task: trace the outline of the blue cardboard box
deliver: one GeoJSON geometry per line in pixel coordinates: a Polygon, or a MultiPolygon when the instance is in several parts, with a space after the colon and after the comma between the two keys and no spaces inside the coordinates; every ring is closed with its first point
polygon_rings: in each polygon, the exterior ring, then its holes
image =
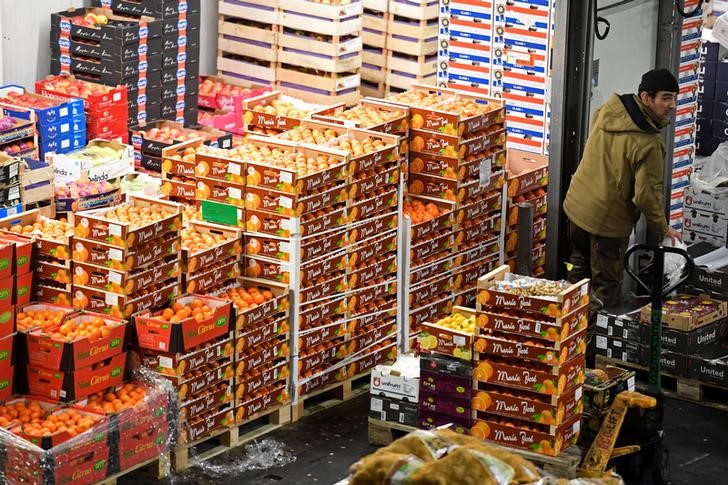
{"type": "Polygon", "coordinates": [[[0,88],[0,97],[5,97],[10,93],[26,94],[32,97],[53,101],[55,105],[48,108],[39,109],[33,108],[35,112],[39,125],[43,125],[68,121],[75,116],[84,114],[84,103],[82,99],[75,98],[62,101],[54,98],[50,98],[31,93],[21,86],[15,85],[7,85],[0,88]]]}

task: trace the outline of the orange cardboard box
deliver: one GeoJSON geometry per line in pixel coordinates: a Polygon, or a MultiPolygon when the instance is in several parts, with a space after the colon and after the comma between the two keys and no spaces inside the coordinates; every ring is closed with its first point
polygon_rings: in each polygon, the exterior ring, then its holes
{"type": "Polygon", "coordinates": [[[38,329],[27,333],[26,338],[29,364],[51,370],[71,371],[92,365],[124,352],[127,340],[127,321],[89,312],[80,312],[67,315],[61,324],[44,330],[38,329]],[[57,332],[65,323],[83,323],[99,318],[103,318],[106,325],[111,329],[109,335],[92,341],[85,337],[69,342],[56,338],[52,334],[57,332]]]}
{"type": "Polygon", "coordinates": [[[368,194],[373,195],[377,189],[389,190],[391,186],[399,183],[400,175],[400,168],[398,164],[394,163],[383,167],[365,172],[359,172],[353,176],[349,191],[349,197],[354,198],[368,194]]]}
{"type": "Polygon", "coordinates": [[[501,312],[479,311],[476,318],[476,326],[488,332],[499,332],[521,336],[527,338],[545,339],[549,341],[563,341],[574,334],[586,328],[588,319],[588,305],[582,305],[562,317],[549,317],[545,316],[537,318],[525,313],[520,313],[516,310],[512,312],[501,312]]]}
{"type": "Polygon", "coordinates": [[[119,248],[112,245],[90,240],[75,239],[73,246],[73,260],[77,262],[86,263],[115,270],[130,271],[139,269],[172,255],[178,255],[181,249],[181,241],[178,234],[171,233],[142,245],[138,248],[119,248]]]}
{"type": "MultiPolygon", "coordinates": [[[[357,269],[352,269],[349,278],[349,283],[351,287],[360,287],[368,285],[372,281],[382,278],[387,278],[396,273],[397,269],[396,254],[389,253],[378,257],[371,264],[365,265],[360,265],[357,269]]],[[[373,261],[370,259],[363,262],[373,261]]]]}
{"type": "Polygon", "coordinates": [[[173,179],[165,179],[160,188],[161,193],[173,200],[183,200],[192,203],[196,201],[197,191],[196,179],[187,179],[177,176],[173,179]]]}
{"type": "Polygon", "coordinates": [[[569,359],[586,352],[586,328],[569,336],[564,341],[542,341],[534,342],[530,340],[523,341],[520,337],[501,335],[486,335],[478,336],[473,344],[473,349],[477,353],[476,360],[485,360],[492,355],[509,358],[515,358],[526,361],[539,362],[551,365],[564,365],[569,359]]]}
{"type": "Polygon", "coordinates": [[[359,244],[350,248],[350,254],[349,261],[352,268],[363,262],[369,261],[377,258],[390,252],[396,251],[397,247],[397,236],[395,231],[388,230],[380,236],[373,240],[359,244]]]}
{"type": "MultiPolygon", "coordinates": [[[[32,239],[35,243],[37,250],[36,257],[44,256],[64,261],[70,257],[73,236],[69,234],[62,241],[47,239],[45,236],[33,235],[32,239]]],[[[35,209],[1,219],[0,220],[0,230],[7,232],[11,232],[12,227],[20,225],[25,226],[32,225],[45,217],[41,215],[40,209],[35,209]]]]}
{"type": "Polygon", "coordinates": [[[409,165],[410,173],[442,177],[459,181],[467,180],[473,178],[479,179],[482,171],[496,171],[500,167],[506,166],[506,152],[497,146],[481,152],[472,154],[462,160],[457,157],[450,157],[439,155],[412,152],[410,156],[411,161],[409,165]]]}
{"type": "Polygon", "coordinates": [[[396,207],[398,203],[398,192],[396,186],[386,190],[382,189],[383,193],[365,199],[353,200],[349,202],[350,206],[348,211],[348,215],[351,221],[362,221],[375,215],[391,207],[396,207]]]}
{"type": "Polygon", "coordinates": [[[321,327],[304,330],[299,333],[298,346],[299,349],[310,349],[324,343],[345,335],[350,331],[346,323],[342,323],[340,324],[326,325],[321,327]]]}
{"type": "Polygon", "coordinates": [[[228,403],[210,412],[197,417],[194,421],[187,421],[180,429],[178,442],[182,444],[185,443],[191,443],[208,435],[219,428],[231,426],[234,422],[234,410],[232,405],[228,403]]]}
{"type": "Polygon", "coordinates": [[[450,252],[455,244],[454,236],[450,230],[444,230],[439,233],[436,233],[426,239],[413,242],[410,252],[410,256],[411,260],[417,260],[427,258],[433,255],[439,254],[443,252],[450,252]]]}
{"type": "Polygon", "coordinates": [[[238,285],[244,288],[258,287],[260,289],[270,291],[273,295],[272,299],[247,310],[241,310],[234,307],[235,317],[235,327],[238,332],[245,331],[258,322],[274,316],[288,316],[289,298],[288,286],[273,283],[263,280],[251,278],[238,278],[238,285]]]}
{"type": "Polygon", "coordinates": [[[258,397],[254,397],[249,400],[242,403],[236,403],[235,420],[236,424],[241,424],[254,418],[261,413],[289,402],[289,398],[285,385],[281,385],[273,387],[262,396],[258,397]]]}
{"type": "Polygon", "coordinates": [[[245,185],[246,179],[246,162],[237,159],[229,158],[220,154],[206,153],[199,153],[195,155],[194,176],[219,181],[227,182],[237,187],[241,187],[245,185]]]}
{"type": "Polygon", "coordinates": [[[390,295],[396,294],[396,282],[394,278],[380,283],[361,283],[362,288],[352,292],[347,299],[348,308],[356,308],[357,305],[366,305],[377,301],[390,295]]]}
{"type": "Polygon", "coordinates": [[[407,135],[409,130],[409,123],[408,118],[409,112],[409,108],[400,106],[396,106],[375,99],[365,98],[360,100],[354,108],[347,109],[342,103],[329,108],[322,110],[310,117],[314,120],[323,121],[329,123],[339,124],[367,130],[390,134],[401,135],[407,135]],[[346,113],[355,108],[359,108],[367,110],[375,110],[389,114],[389,120],[380,123],[364,125],[359,119],[341,119],[335,116],[341,113],[346,113]]]}
{"type": "Polygon", "coordinates": [[[196,174],[195,168],[197,164],[195,159],[195,155],[185,155],[185,151],[189,148],[197,149],[205,143],[202,139],[194,139],[186,142],[179,143],[163,148],[161,154],[162,160],[161,169],[163,178],[169,179],[173,176],[178,176],[188,178],[194,178],[196,174]]]}
{"type": "Polygon", "coordinates": [[[473,262],[466,266],[461,266],[453,269],[453,286],[455,290],[476,288],[478,279],[484,274],[491,270],[498,265],[498,260],[497,256],[490,256],[478,261],[473,262]]]}
{"type": "Polygon", "coordinates": [[[288,317],[284,316],[279,318],[268,318],[264,320],[257,320],[255,324],[244,330],[236,332],[235,343],[235,352],[240,353],[259,344],[273,339],[277,337],[284,337],[288,335],[289,328],[288,317]]]}
{"type": "Polygon", "coordinates": [[[234,349],[232,335],[229,333],[216,340],[207,343],[203,348],[189,352],[171,353],[167,353],[140,348],[139,352],[143,366],[153,369],[160,374],[179,377],[183,376],[190,372],[204,367],[208,364],[232,357],[234,349]]]}
{"type": "Polygon", "coordinates": [[[181,275],[180,263],[175,256],[171,256],[157,262],[157,264],[148,266],[132,271],[113,270],[107,268],[79,262],[74,263],[73,284],[81,286],[85,286],[123,295],[132,295],[145,288],[158,283],[181,275]]]}
{"type": "MultiPolygon", "coordinates": [[[[350,243],[352,243],[359,241],[363,241],[375,235],[379,235],[384,232],[397,228],[397,211],[396,211],[379,214],[374,218],[355,227],[350,230],[348,238],[350,243]]],[[[340,223],[342,224],[346,221],[340,223]]]]}
{"type": "Polygon", "coordinates": [[[502,208],[502,194],[500,190],[484,194],[472,200],[466,201],[458,204],[455,219],[457,224],[460,224],[467,220],[473,220],[484,216],[488,216],[493,212],[502,208]]]}
{"type": "Polygon", "coordinates": [[[315,306],[310,305],[301,311],[299,318],[299,322],[302,328],[306,328],[313,325],[317,322],[326,318],[332,318],[345,313],[348,308],[347,298],[343,296],[337,296],[315,304],[315,306]]]}
{"type": "Polygon", "coordinates": [[[163,219],[141,227],[133,228],[131,224],[105,218],[104,214],[110,209],[101,209],[79,212],[74,214],[75,233],[76,237],[109,244],[115,247],[124,248],[135,248],[142,244],[180,230],[182,226],[182,216],[180,204],[137,196],[130,196],[129,203],[138,207],[149,207],[153,205],[161,205],[171,214],[163,219]]]}
{"type": "Polygon", "coordinates": [[[440,294],[450,292],[453,288],[453,281],[451,273],[447,273],[434,280],[423,283],[411,288],[409,296],[410,306],[416,306],[423,303],[428,300],[435,297],[440,294]]]}
{"type": "Polygon", "coordinates": [[[73,306],[78,309],[82,309],[102,313],[120,318],[128,318],[135,314],[146,310],[160,308],[181,293],[181,289],[178,277],[158,284],[159,289],[153,291],[143,290],[139,293],[127,296],[92,288],[74,285],[72,290],[73,300],[73,306]]]}
{"type": "Polygon", "coordinates": [[[344,272],[340,272],[338,273],[334,273],[324,282],[313,284],[301,290],[300,295],[300,300],[302,304],[311,302],[327,296],[330,296],[349,290],[348,278],[344,272]]]}
{"type": "Polygon", "coordinates": [[[71,283],[72,277],[72,271],[70,268],[70,260],[64,263],[59,261],[50,259],[51,260],[39,260],[36,262],[35,275],[37,279],[58,283],[62,285],[71,283]]]}
{"type": "Polygon", "coordinates": [[[299,228],[294,227],[292,217],[268,212],[253,210],[246,210],[246,230],[252,232],[257,232],[285,238],[292,234],[299,233],[304,236],[318,234],[325,230],[346,224],[349,220],[346,207],[341,207],[331,208],[324,210],[324,214],[316,216],[312,214],[304,215],[301,220],[299,228]]]}
{"type": "Polygon", "coordinates": [[[246,209],[256,210],[285,215],[291,217],[314,212],[346,202],[349,198],[348,185],[341,183],[335,183],[316,189],[316,193],[304,193],[297,195],[275,191],[271,189],[247,185],[245,189],[245,205],[246,209]]]}
{"type": "Polygon", "coordinates": [[[219,384],[228,381],[234,377],[233,363],[231,359],[224,359],[207,366],[197,369],[201,371],[193,375],[187,372],[180,376],[174,376],[162,374],[165,379],[169,380],[177,391],[179,402],[184,402],[190,399],[196,398],[201,392],[219,384]]]}
{"type": "Polygon", "coordinates": [[[418,129],[414,128],[410,131],[410,148],[412,152],[419,152],[427,154],[441,155],[446,157],[463,159],[469,155],[474,155],[489,150],[501,150],[505,144],[506,138],[505,129],[500,125],[494,125],[465,135],[466,137],[438,132],[418,129]]]}
{"type": "Polygon", "coordinates": [[[60,285],[56,283],[50,283],[43,281],[38,281],[34,286],[32,291],[31,298],[32,300],[65,306],[71,306],[72,300],[72,285],[60,285]]]}
{"type": "Polygon", "coordinates": [[[232,330],[231,302],[209,296],[189,295],[172,299],[172,303],[179,303],[183,305],[188,305],[194,300],[199,299],[212,310],[212,315],[199,322],[191,316],[178,323],[170,323],[164,320],[154,318],[162,312],[135,316],[134,323],[137,334],[138,344],[141,348],[172,353],[186,351],[204,343],[225,335],[232,330]]]}
{"type": "Polygon", "coordinates": [[[240,266],[239,261],[236,256],[210,266],[206,269],[201,270],[191,274],[184,274],[184,287],[186,293],[204,292],[225,282],[237,279],[240,275],[240,266]]]}
{"type": "Polygon", "coordinates": [[[509,149],[507,155],[507,165],[506,163],[508,186],[508,197],[512,198],[530,191],[548,186],[548,157],[518,150],[513,149],[509,149]]]}
{"type": "MultiPolygon", "coordinates": [[[[266,107],[276,101],[280,100],[282,93],[279,91],[271,91],[273,92],[263,94],[243,100],[243,124],[268,130],[277,130],[284,131],[289,130],[301,124],[302,119],[288,117],[266,111],[266,107]]],[[[308,113],[309,116],[313,113],[317,112],[324,107],[316,107],[313,111],[308,113]]]]}
{"type": "Polygon", "coordinates": [[[461,222],[455,233],[455,243],[459,248],[464,247],[470,247],[474,242],[479,243],[482,241],[490,241],[500,236],[501,219],[500,214],[495,215],[483,216],[476,219],[467,219],[461,222]]]}
{"type": "Polygon", "coordinates": [[[281,361],[283,362],[272,363],[269,367],[262,369],[255,375],[248,375],[237,379],[235,390],[235,400],[236,406],[241,405],[250,399],[253,394],[263,389],[275,386],[280,382],[287,383],[290,373],[288,361],[281,361]]]}
{"type": "Polygon", "coordinates": [[[78,400],[105,389],[119,385],[123,382],[125,373],[127,354],[124,352],[99,363],[72,371],[63,372],[30,365],[27,370],[29,389],[31,394],[67,402],[78,400]]]}
{"type": "Polygon", "coordinates": [[[380,343],[372,347],[371,351],[364,353],[360,356],[355,357],[353,361],[347,366],[346,376],[344,380],[369,371],[377,365],[390,361],[396,360],[397,356],[396,342],[391,339],[380,343]]]}
{"type": "Polygon", "coordinates": [[[517,360],[506,358],[492,357],[484,360],[478,361],[473,370],[474,381],[504,386],[549,395],[560,395],[567,389],[584,382],[585,364],[584,355],[578,355],[562,365],[552,365],[537,364],[529,365],[517,360]]]}
{"type": "Polygon", "coordinates": [[[235,357],[236,366],[235,374],[236,378],[241,378],[254,369],[270,363],[277,359],[287,359],[290,352],[287,339],[281,340],[273,340],[267,341],[257,347],[245,349],[242,353],[238,353],[235,357]]]}
{"type": "Polygon", "coordinates": [[[420,282],[434,278],[443,274],[451,270],[457,257],[453,257],[450,250],[448,250],[431,256],[426,259],[415,260],[411,263],[410,278],[410,285],[416,285],[420,282]]]}
{"type": "Polygon", "coordinates": [[[421,305],[414,307],[410,310],[410,330],[417,329],[420,327],[423,322],[432,321],[436,320],[450,313],[453,307],[453,300],[451,295],[443,293],[432,300],[421,305]]]}
{"type": "Polygon", "coordinates": [[[242,233],[240,230],[220,225],[197,221],[189,221],[188,227],[195,230],[200,233],[214,235],[224,237],[224,241],[204,250],[193,252],[183,247],[182,254],[183,268],[185,272],[191,273],[204,268],[209,265],[223,260],[227,258],[236,257],[243,253],[242,240],[242,233]]]}
{"type": "Polygon", "coordinates": [[[581,414],[583,409],[582,392],[582,387],[577,385],[557,396],[545,396],[524,391],[516,392],[506,387],[482,385],[479,391],[474,391],[472,399],[473,418],[487,418],[485,412],[524,421],[538,423],[550,426],[559,426],[562,422],[570,420],[575,416],[581,414]]]}
{"type": "Polygon", "coordinates": [[[192,397],[184,403],[180,403],[180,421],[187,423],[196,419],[217,409],[226,408],[228,409],[232,407],[232,403],[234,399],[233,388],[233,382],[232,378],[226,386],[217,386],[213,392],[204,392],[197,396],[192,397]]]}
{"type": "Polygon", "coordinates": [[[490,257],[499,255],[500,246],[499,237],[494,237],[494,238],[481,242],[468,243],[467,239],[462,243],[458,245],[458,250],[459,254],[454,258],[453,267],[466,266],[476,261],[490,258],[490,257]]]}

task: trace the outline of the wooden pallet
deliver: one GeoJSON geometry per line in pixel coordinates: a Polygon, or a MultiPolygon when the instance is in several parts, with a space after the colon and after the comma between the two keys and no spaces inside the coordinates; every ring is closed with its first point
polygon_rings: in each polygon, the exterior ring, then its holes
{"type": "Polygon", "coordinates": [[[360,32],[362,28],[362,16],[363,10],[361,2],[356,2],[344,5],[336,5],[315,3],[308,0],[286,0],[279,3],[280,11],[280,24],[287,28],[333,36],[340,36],[349,35],[360,32]]]}
{"type": "Polygon", "coordinates": [[[413,19],[437,19],[439,16],[439,0],[389,0],[388,11],[393,14],[413,19]]]}
{"type": "Polygon", "coordinates": [[[136,465],[118,473],[106,478],[105,480],[101,481],[99,485],[116,485],[117,481],[122,478],[147,478],[151,480],[160,480],[169,476],[170,462],[170,458],[169,453],[165,453],[156,457],[136,465]]]}
{"type": "Polygon", "coordinates": [[[211,459],[231,449],[245,444],[269,433],[279,428],[283,425],[291,421],[291,406],[287,404],[266,410],[239,424],[217,430],[205,437],[192,443],[179,446],[171,453],[171,467],[174,472],[180,472],[200,463],[211,459]]]}
{"type": "MultiPolygon", "coordinates": [[[[541,468],[547,473],[558,478],[575,478],[577,468],[581,461],[581,450],[574,445],[556,457],[551,457],[528,451],[502,447],[489,442],[488,446],[495,446],[513,453],[527,459],[541,468]]],[[[397,439],[417,429],[417,428],[393,422],[383,421],[368,417],[368,436],[370,445],[385,446],[397,439]]]]}
{"type": "Polygon", "coordinates": [[[280,12],[278,8],[279,0],[248,0],[244,3],[240,2],[229,2],[224,0],[220,0],[218,4],[218,14],[226,16],[251,20],[261,23],[272,24],[280,24],[280,12]]]}
{"type": "MultiPolygon", "coordinates": [[[[669,373],[662,373],[661,379],[664,394],[669,397],[687,401],[728,412],[728,388],[683,377],[676,376],[669,373]]],[[[608,365],[635,370],[638,382],[638,387],[642,390],[646,389],[649,371],[647,367],[599,355],[596,359],[597,367],[602,368],[608,365]]]]}
{"type": "Polygon", "coordinates": [[[299,397],[297,403],[291,406],[291,418],[294,423],[302,418],[330,408],[369,392],[370,376],[370,371],[354,376],[344,381],[335,383],[323,388],[299,397]]]}

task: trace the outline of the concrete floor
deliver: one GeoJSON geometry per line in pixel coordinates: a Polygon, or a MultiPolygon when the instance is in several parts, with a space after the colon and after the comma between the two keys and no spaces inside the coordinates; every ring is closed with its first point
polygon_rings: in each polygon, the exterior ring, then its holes
{"type": "MultiPolygon", "coordinates": [[[[376,450],[367,443],[367,422],[368,396],[364,395],[279,429],[267,436],[266,444],[284,445],[289,456],[283,456],[284,461],[296,460],[283,466],[249,471],[244,471],[253,461],[244,447],[233,450],[212,460],[202,467],[194,468],[165,481],[175,485],[240,484],[279,484],[284,485],[323,484],[330,485],[347,476],[347,468],[359,458],[376,450]]],[[[728,429],[728,413],[677,400],[667,399],[665,427],[670,458],[670,484],[696,484],[715,485],[728,484],[728,447],[725,442],[728,429]]],[[[157,483],[130,479],[119,482],[136,484],[157,483]]],[[[268,453],[267,459],[272,459],[272,453],[268,453]]]]}

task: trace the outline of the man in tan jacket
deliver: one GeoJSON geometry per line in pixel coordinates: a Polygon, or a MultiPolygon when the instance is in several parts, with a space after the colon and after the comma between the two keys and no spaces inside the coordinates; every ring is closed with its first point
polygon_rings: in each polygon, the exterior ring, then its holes
{"type": "Polygon", "coordinates": [[[660,236],[680,237],[678,232],[669,227],[666,217],[663,193],[663,181],[665,161],[665,149],[659,130],[668,125],[675,107],[679,88],[677,80],[668,70],[651,70],[643,75],[637,95],[613,95],[595,114],[582,159],[573,177],[564,202],[564,210],[570,221],[569,233],[572,250],[568,280],[574,282],[591,277],[591,298],[588,336],[592,353],[597,311],[606,308],[620,305],[623,274],[623,259],[633,227],[642,213],[651,229],[660,236]]]}

